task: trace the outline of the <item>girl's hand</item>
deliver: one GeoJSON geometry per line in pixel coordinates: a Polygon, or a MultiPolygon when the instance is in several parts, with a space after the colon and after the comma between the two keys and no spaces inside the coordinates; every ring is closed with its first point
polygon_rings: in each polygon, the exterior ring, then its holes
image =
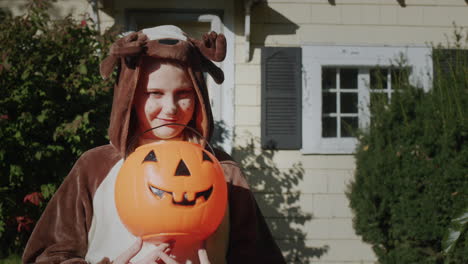
{"type": "MultiPolygon", "coordinates": [[[[112,264],[145,264],[149,263],[170,264],[181,264],[169,256],[170,252],[172,248],[172,245],[168,243],[163,243],[159,245],[150,253],[142,259],[134,263],[129,261],[141,250],[143,243],[140,237],[136,242],[128,249],[119,256],[112,264]]],[[[200,262],[200,264],[210,264],[207,253],[205,247],[205,242],[203,242],[203,246],[198,250],[198,254],[200,262]]]]}
{"type": "MultiPolygon", "coordinates": [[[[172,258],[164,252],[161,252],[160,256],[159,254],[159,259],[157,262],[157,263],[162,264],[181,264],[174,259],[172,258]]],[[[207,254],[206,249],[202,248],[201,247],[198,251],[198,253],[200,264],[210,264],[207,254]]]]}
{"type": "MultiPolygon", "coordinates": [[[[137,238],[137,241],[129,248],[125,251],[118,257],[114,260],[113,264],[145,264],[149,263],[154,264],[159,258],[160,260],[162,254],[170,258],[166,253],[169,253],[171,249],[170,244],[166,243],[163,243],[159,245],[152,251],[142,259],[134,263],[129,261],[141,250],[143,243],[141,238],[137,238]]],[[[171,262],[167,262],[168,264],[172,264],[171,262]]]]}
{"type": "MultiPolygon", "coordinates": [[[[167,250],[164,251],[159,254],[159,258],[157,262],[159,264],[181,264],[174,259],[169,256],[168,254],[169,254],[167,250]]],[[[210,262],[208,258],[207,252],[205,248],[205,240],[202,244],[202,247],[198,249],[198,253],[199,259],[200,264],[210,264],[210,262]]]]}

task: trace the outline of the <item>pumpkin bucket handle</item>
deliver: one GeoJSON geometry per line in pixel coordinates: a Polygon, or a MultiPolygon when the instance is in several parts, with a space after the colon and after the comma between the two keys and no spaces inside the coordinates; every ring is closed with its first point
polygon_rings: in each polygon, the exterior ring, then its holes
{"type": "Polygon", "coordinates": [[[199,138],[203,139],[208,146],[212,154],[215,155],[214,148],[213,150],[212,146],[204,136],[200,134],[197,130],[189,126],[183,124],[177,123],[169,123],[161,125],[160,125],[146,130],[142,133],[136,135],[131,139],[130,143],[127,148],[126,152],[126,156],[125,159],[130,151],[130,150],[134,145],[136,143],[135,141],[142,135],[146,133],[155,129],[157,129],[164,126],[168,126],[173,125],[182,126],[189,129],[196,134],[199,138]]]}

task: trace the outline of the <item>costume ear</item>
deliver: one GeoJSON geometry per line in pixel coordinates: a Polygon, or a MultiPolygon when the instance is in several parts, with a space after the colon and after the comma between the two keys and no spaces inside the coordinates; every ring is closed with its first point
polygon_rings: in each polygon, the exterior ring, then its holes
{"type": "Polygon", "coordinates": [[[116,64],[118,63],[119,59],[117,56],[109,55],[100,63],[100,74],[103,79],[107,79],[112,73],[116,64]]]}
{"type": "Polygon", "coordinates": [[[145,47],[147,40],[147,36],[140,32],[134,32],[124,37],[119,39],[111,45],[109,56],[102,61],[100,65],[100,72],[101,76],[105,79],[109,77],[112,73],[115,66],[119,61],[120,57],[131,57],[136,56],[144,52],[145,47]]]}

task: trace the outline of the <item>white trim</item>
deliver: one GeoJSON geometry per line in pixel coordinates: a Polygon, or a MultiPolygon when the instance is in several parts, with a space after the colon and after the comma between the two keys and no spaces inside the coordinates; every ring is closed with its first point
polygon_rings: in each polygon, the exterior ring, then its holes
{"type": "Polygon", "coordinates": [[[232,153],[233,143],[234,119],[234,57],[235,46],[234,23],[234,14],[228,10],[233,10],[233,3],[231,2],[232,8],[225,8],[225,21],[224,25],[218,15],[201,15],[197,20],[201,22],[211,22],[211,30],[225,35],[227,44],[227,51],[225,60],[220,63],[216,63],[216,65],[223,69],[225,78],[223,84],[219,85],[215,83],[211,76],[208,76],[207,83],[211,93],[211,102],[214,120],[224,122],[226,132],[222,148],[228,153],[232,153]]]}
{"type": "MultiPolygon", "coordinates": [[[[206,80],[207,87],[210,94],[210,103],[214,120],[217,121],[221,119],[222,107],[222,100],[221,96],[223,87],[223,84],[220,85],[216,83],[210,75],[207,75],[206,80]]],[[[222,28],[223,25],[219,16],[211,14],[203,14],[198,17],[198,22],[206,22],[210,23],[210,30],[219,33],[223,33],[222,28]]],[[[223,69],[224,63],[219,63],[215,62],[216,65],[222,69],[223,69]]]]}
{"type": "Polygon", "coordinates": [[[227,44],[227,52],[226,57],[223,63],[223,68],[225,79],[222,89],[221,96],[221,116],[220,120],[224,121],[226,132],[226,137],[222,145],[223,149],[228,153],[232,153],[235,121],[235,99],[234,95],[235,81],[235,41],[234,4],[234,0],[225,1],[224,18],[224,25],[223,32],[226,38],[227,44]]]}
{"type": "MultiPolygon", "coordinates": [[[[410,78],[410,83],[422,88],[427,91],[431,88],[432,63],[431,54],[431,48],[420,46],[347,46],[339,45],[333,46],[329,45],[325,46],[321,45],[308,45],[302,47],[303,79],[303,116],[302,120],[303,136],[303,144],[301,150],[303,154],[350,154],[354,152],[357,142],[356,138],[322,138],[321,133],[322,121],[322,101],[321,78],[321,70],[322,66],[354,66],[358,67],[389,66],[396,64],[401,55],[405,56],[408,65],[412,67],[410,78]]],[[[369,97],[368,91],[359,90],[358,96],[360,102],[367,102],[367,105],[359,105],[359,123],[360,127],[365,127],[369,123],[369,118],[366,113],[369,97]]],[[[362,70],[359,75],[365,74],[362,70]]],[[[359,82],[365,81],[360,78],[359,82]]]]}
{"type": "Polygon", "coordinates": [[[210,14],[199,15],[198,20],[200,22],[209,22],[211,25],[211,30],[216,32],[218,33],[222,32],[221,28],[223,24],[222,23],[221,18],[220,20],[219,16],[210,14]]]}
{"type": "Polygon", "coordinates": [[[222,145],[223,149],[228,153],[232,152],[234,129],[234,49],[234,45],[235,41],[234,36],[234,30],[230,30],[229,28],[234,28],[234,22],[233,13],[228,10],[233,10],[233,8],[227,8],[225,11],[225,21],[224,25],[218,15],[201,15],[197,20],[201,22],[211,22],[211,30],[212,30],[218,33],[223,33],[226,38],[227,46],[226,58],[220,63],[216,63],[224,72],[224,82],[220,85],[215,83],[211,76],[208,76],[207,80],[207,84],[211,92],[211,104],[213,112],[213,117],[215,121],[223,121],[226,129],[226,137],[222,145]]]}
{"type": "Polygon", "coordinates": [[[208,74],[207,84],[211,92],[211,103],[214,121],[220,121],[224,122],[226,132],[222,148],[228,153],[232,153],[234,130],[234,50],[235,52],[234,45],[235,41],[234,36],[234,14],[229,10],[234,10],[232,1],[231,4],[231,8],[226,8],[224,15],[225,20],[223,24],[220,17],[216,15],[201,15],[197,20],[201,22],[211,22],[211,30],[212,30],[218,33],[223,33],[226,38],[227,46],[226,57],[223,62],[215,64],[224,71],[224,82],[220,85],[215,83],[213,79],[208,74]]]}

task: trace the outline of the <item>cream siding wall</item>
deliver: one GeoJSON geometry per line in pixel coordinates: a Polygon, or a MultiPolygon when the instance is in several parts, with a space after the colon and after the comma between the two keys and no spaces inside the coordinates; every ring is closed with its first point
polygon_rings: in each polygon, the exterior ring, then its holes
{"type": "MultiPolygon", "coordinates": [[[[407,0],[404,8],[400,6],[396,0],[348,0],[335,1],[336,5],[332,5],[326,0],[268,0],[267,3],[259,4],[253,7],[251,31],[252,53],[250,62],[244,63],[244,54],[243,17],[238,17],[236,27],[238,31],[236,39],[236,92],[235,96],[236,122],[236,144],[242,144],[252,137],[260,138],[261,102],[260,63],[261,47],[272,46],[298,47],[311,44],[350,45],[425,45],[431,43],[446,42],[446,36],[453,34],[453,23],[459,26],[468,27],[468,4],[461,0],[407,0]]],[[[318,259],[314,258],[313,263],[374,263],[376,259],[369,245],[362,242],[352,229],[352,216],[345,193],[348,183],[352,180],[355,167],[355,161],[352,155],[304,155],[299,151],[279,151],[274,158],[276,166],[281,169],[291,168],[294,163],[300,162],[304,170],[303,180],[295,187],[301,194],[299,202],[304,213],[312,214],[312,219],[300,227],[306,235],[306,246],[313,247],[329,246],[328,252],[318,259]]],[[[279,221],[277,212],[264,211],[270,224],[279,221]]],[[[275,235],[281,245],[286,243],[282,240],[282,235],[280,231],[275,235]]],[[[289,194],[259,193],[256,196],[287,195],[289,194]]],[[[261,205],[264,209],[268,206],[261,205]]]]}

